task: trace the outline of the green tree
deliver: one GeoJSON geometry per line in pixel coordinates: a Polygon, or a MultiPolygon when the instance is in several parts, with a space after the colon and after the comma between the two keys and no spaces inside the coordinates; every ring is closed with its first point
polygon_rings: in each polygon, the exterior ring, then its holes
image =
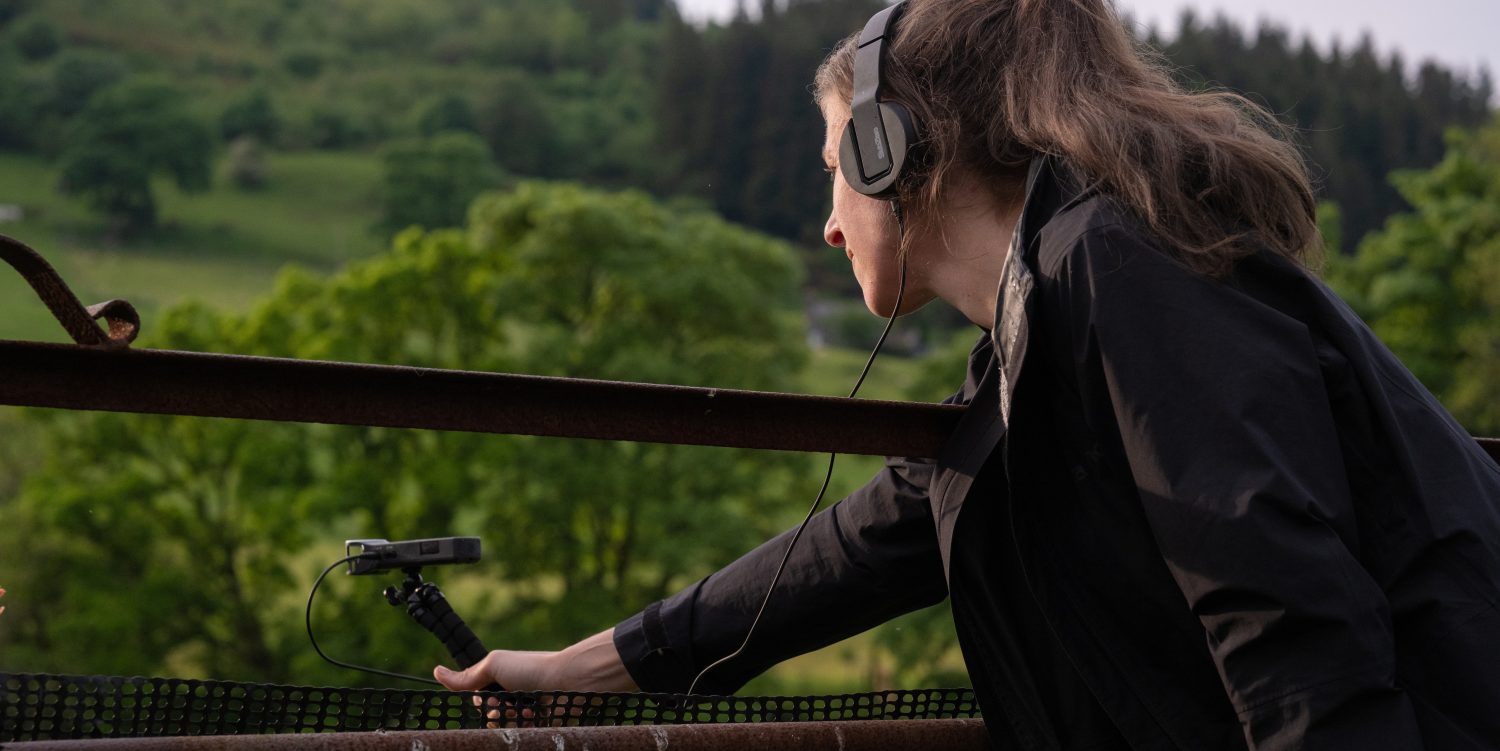
{"type": "Polygon", "coordinates": [[[47,95],[45,83],[30,75],[8,55],[0,53],[0,148],[18,150],[30,150],[37,142],[47,95]]]}
{"type": "Polygon", "coordinates": [[[431,138],[396,143],[388,147],[383,159],[384,168],[383,225],[390,230],[413,225],[428,227],[453,227],[461,225],[470,202],[482,191],[498,184],[499,174],[486,144],[478,137],[470,133],[454,131],[440,134],[431,138]]]}
{"type": "MultiPolygon", "coordinates": [[[[480,565],[434,573],[455,605],[491,646],[558,647],[725,563],[781,526],[812,491],[812,468],[800,454],[369,428],[111,414],[31,411],[39,461],[0,524],[0,549],[27,566],[6,572],[7,610],[0,640],[8,669],[195,676],[343,684],[369,681],[319,662],[301,632],[301,607],[313,575],[341,555],[343,538],[482,534],[487,551],[480,565]]],[[[273,295],[242,316],[192,306],[173,309],[140,346],[783,390],[792,389],[805,354],[794,256],[785,245],[703,214],[671,213],[639,193],[603,194],[571,186],[532,184],[478,200],[468,229],[402,232],[388,255],[357,264],[326,280],[296,270],[283,274],[273,295]]],[[[420,673],[445,656],[438,644],[377,595],[381,582],[330,577],[319,597],[315,618],[323,648],[342,659],[420,673]]]]}
{"type": "Polygon", "coordinates": [[[320,103],[312,108],[307,121],[305,141],[308,146],[321,149],[335,149],[348,148],[365,144],[371,140],[372,132],[364,118],[352,107],[336,104],[320,103]]]}
{"type": "Polygon", "coordinates": [[[219,121],[221,135],[228,142],[242,136],[250,136],[265,144],[274,143],[281,126],[280,118],[271,100],[269,93],[264,88],[256,88],[230,103],[221,114],[219,121]]]}
{"type": "Polygon", "coordinates": [[[420,136],[431,137],[447,131],[456,131],[477,132],[476,119],[472,105],[466,97],[456,94],[449,94],[440,97],[431,102],[419,113],[417,125],[420,136]]]}
{"type": "Polygon", "coordinates": [[[33,0],[0,0],[0,30],[9,25],[15,18],[21,15],[28,10],[34,4],[33,0]]]}
{"type": "Polygon", "coordinates": [[[56,26],[44,18],[33,16],[16,23],[10,31],[11,40],[18,51],[28,60],[43,60],[52,56],[59,50],[62,44],[61,35],[56,26]]]}
{"type": "Polygon", "coordinates": [[[1351,259],[1333,259],[1328,273],[1332,284],[1424,384],[1434,392],[1470,431],[1485,434],[1500,433],[1500,303],[1500,122],[1499,118],[1478,131],[1449,133],[1447,155],[1431,170],[1396,172],[1391,181],[1414,209],[1391,218],[1383,229],[1367,237],[1351,259]]]}
{"type": "Polygon", "coordinates": [[[557,143],[555,106],[536,77],[516,69],[502,69],[486,81],[483,98],[476,113],[479,132],[489,145],[497,160],[516,173],[533,177],[559,177],[559,169],[566,161],[562,147],[557,143]]]}
{"type": "Polygon", "coordinates": [[[95,94],[123,80],[129,72],[126,64],[115,55],[93,50],[68,50],[59,55],[52,68],[50,106],[59,115],[69,118],[79,113],[95,94]]]}
{"type": "Polygon", "coordinates": [[[324,48],[316,46],[304,46],[287,49],[281,56],[281,63],[288,71],[300,79],[309,80],[317,79],[322,73],[328,62],[329,54],[324,48]]]}
{"type": "MultiPolygon", "coordinates": [[[[473,242],[484,252],[506,252],[509,266],[497,291],[500,300],[523,301],[511,314],[532,339],[524,352],[527,372],[566,376],[786,390],[792,388],[804,355],[793,260],[785,247],[700,214],[673,217],[634,193],[602,203],[583,191],[529,185],[504,199],[475,206],[473,242]]],[[[499,487],[527,488],[508,504],[492,504],[485,524],[488,538],[516,552],[508,570],[530,581],[550,581],[576,609],[546,615],[538,605],[554,596],[547,589],[525,590],[511,607],[519,626],[568,617],[572,634],[598,625],[598,613],[624,614],[730,560],[787,521],[783,511],[809,494],[808,476],[787,470],[806,467],[802,457],[687,447],[588,442],[556,446],[540,439],[517,439],[525,462],[504,466],[509,476],[499,487]],[[533,534],[515,522],[516,517],[545,520],[548,528],[571,530],[567,540],[533,534]]]]}
{"type": "Polygon", "coordinates": [[[167,85],[147,80],[129,80],[93,96],[73,124],[62,159],[60,188],[67,193],[83,196],[94,209],[108,215],[122,232],[153,227],[156,220],[156,209],[150,181],[153,174],[168,173],[182,190],[200,190],[208,187],[211,163],[212,137],[207,125],[188,112],[184,95],[167,85]]]}

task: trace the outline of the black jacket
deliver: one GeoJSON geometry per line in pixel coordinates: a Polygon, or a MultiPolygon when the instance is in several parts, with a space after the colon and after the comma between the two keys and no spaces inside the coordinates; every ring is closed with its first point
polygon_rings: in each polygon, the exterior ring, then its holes
{"type": "MultiPolygon", "coordinates": [[[[747,654],[709,674],[701,689],[729,691],[773,664],[943,598],[951,575],[961,642],[993,737],[1023,748],[1500,748],[1500,469],[1333,293],[1294,264],[1270,253],[1248,256],[1222,281],[1196,274],[1160,251],[1137,223],[1050,159],[1036,162],[1001,289],[995,328],[975,347],[964,389],[953,398],[970,406],[937,462],[894,461],[868,485],[816,517],[803,536],[747,654]],[[1081,735],[1065,732],[1076,723],[1100,726],[1081,735]],[[1021,677],[1047,671],[1047,686],[1021,677]]],[[[638,684],[647,690],[682,691],[700,667],[737,647],[785,546],[785,535],[616,627],[615,642],[638,684]]]]}

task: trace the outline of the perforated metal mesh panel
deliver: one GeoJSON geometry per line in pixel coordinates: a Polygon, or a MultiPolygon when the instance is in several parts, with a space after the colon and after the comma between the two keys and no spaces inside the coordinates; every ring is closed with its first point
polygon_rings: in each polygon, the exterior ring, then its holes
{"type": "Polygon", "coordinates": [[[315,687],[159,678],[0,674],[0,742],[30,740],[392,730],[430,730],[486,727],[486,720],[473,702],[478,695],[499,703],[498,722],[501,727],[822,721],[886,719],[942,719],[978,717],[978,705],[969,689],[925,689],[824,696],[734,697],[568,692],[482,694],[428,690],[315,687]]]}

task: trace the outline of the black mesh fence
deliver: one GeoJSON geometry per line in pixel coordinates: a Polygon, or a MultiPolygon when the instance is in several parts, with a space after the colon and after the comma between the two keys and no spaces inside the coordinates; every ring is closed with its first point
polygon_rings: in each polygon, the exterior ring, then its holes
{"type": "Polygon", "coordinates": [[[160,678],[0,674],[0,742],[32,740],[394,730],[429,730],[492,727],[579,726],[860,720],[883,719],[947,719],[979,716],[977,704],[969,689],[926,689],[823,696],[716,697],[634,693],[539,692],[470,693],[427,690],[316,687],[160,678]],[[489,720],[475,705],[476,696],[490,702],[489,720]]]}

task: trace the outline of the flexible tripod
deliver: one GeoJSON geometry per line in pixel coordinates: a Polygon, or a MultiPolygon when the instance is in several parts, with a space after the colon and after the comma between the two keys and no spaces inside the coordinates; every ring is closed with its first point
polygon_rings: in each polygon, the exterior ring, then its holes
{"type": "MultiPolygon", "coordinates": [[[[435,583],[424,581],[421,576],[421,567],[402,568],[406,577],[399,587],[387,586],[383,593],[387,601],[393,606],[399,607],[405,604],[407,613],[418,623],[439,639],[460,667],[466,669],[482,660],[489,652],[473,632],[453,610],[435,583]]],[[[481,690],[488,691],[504,691],[503,687],[496,683],[492,683],[481,690]]]]}

